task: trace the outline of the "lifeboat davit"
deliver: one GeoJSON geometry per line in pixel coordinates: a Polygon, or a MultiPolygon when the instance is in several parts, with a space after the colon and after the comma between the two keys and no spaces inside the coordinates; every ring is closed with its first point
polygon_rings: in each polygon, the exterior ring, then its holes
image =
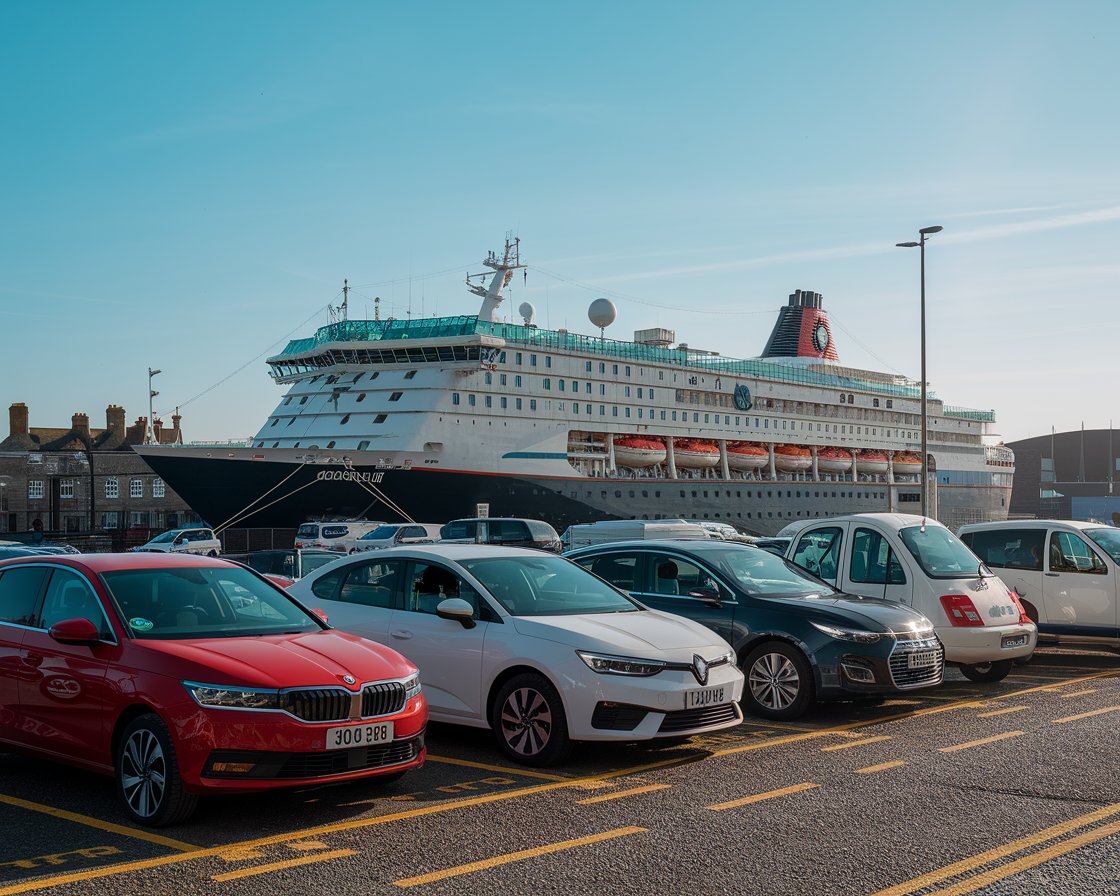
{"type": "Polygon", "coordinates": [[[616,465],[631,468],[645,468],[664,463],[667,458],[667,450],[663,441],[659,439],[640,436],[623,436],[614,438],[614,453],[616,465]]]}
{"type": "Polygon", "coordinates": [[[719,464],[719,448],[714,442],[697,439],[676,439],[674,443],[674,452],[675,462],[678,467],[699,469],[715,467],[719,464]]]}
{"type": "Polygon", "coordinates": [[[769,454],[767,449],[755,443],[749,442],[728,442],[726,448],[729,468],[738,471],[756,470],[767,466],[769,454]]]}
{"type": "Polygon", "coordinates": [[[887,456],[884,452],[875,450],[865,449],[857,452],[857,469],[859,473],[870,474],[883,474],[887,472],[888,466],[888,460],[887,456]]]}
{"type": "Polygon", "coordinates": [[[921,459],[920,454],[913,452],[896,452],[893,459],[893,467],[895,475],[911,475],[920,476],[921,472],[921,459]]]}
{"type": "Polygon", "coordinates": [[[852,465],[852,456],[850,450],[832,447],[826,447],[818,450],[817,461],[819,473],[843,473],[849,471],[852,465]]]}
{"type": "Polygon", "coordinates": [[[786,445],[776,445],[774,449],[775,461],[775,469],[785,472],[803,472],[811,469],[812,464],[811,450],[802,446],[786,445]]]}

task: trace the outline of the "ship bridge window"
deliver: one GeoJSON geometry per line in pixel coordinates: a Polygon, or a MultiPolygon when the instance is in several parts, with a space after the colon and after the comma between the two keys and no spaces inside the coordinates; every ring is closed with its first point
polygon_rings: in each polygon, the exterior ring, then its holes
{"type": "Polygon", "coordinates": [[[357,446],[357,450],[362,451],[367,449],[370,443],[370,440],[361,440],[357,446]]]}
{"type": "Polygon", "coordinates": [[[545,368],[552,368],[552,360],[551,356],[545,355],[545,368]]]}
{"type": "Polygon", "coordinates": [[[377,414],[373,420],[373,424],[380,424],[384,423],[387,418],[387,414],[377,414]]]}
{"type": "Polygon", "coordinates": [[[335,447],[336,443],[334,440],[328,442],[326,448],[328,449],[332,449],[335,447]]]}
{"type": "Polygon", "coordinates": [[[517,388],[521,388],[523,385],[522,378],[519,374],[514,379],[514,386],[517,388]]]}
{"type": "Polygon", "coordinates": [[[279,422],[279,418],[273,418],[271,424],[272,427],[275,427],[279,422]]]}
{"type": "Polygon", "coordinates": [[[493,374],[487,371],[484,375],[484,384],[491,385],[493,381],[493,374]]]}
{"type": "Polygon", "coordinates": [[[284,405],[288,405],[291,403],[293,396],[287,396],[284,401],[284,405]]]}
{"type": "Polygon", "coordinates": [[[585,362],[585,372],[590,373],[592,372],[592,362],[589,360],[585,362]]]}
{"type": "Polygon", "coordinates": [[[612,410],[612,414],[610,414],[614,417],[618,417],[618,407],[613,405],[612,410]]]}
{"type": "Polygon", "coordinates": [[[504,395],[500,399],[500,406],[502,409],[506,409],[508,405],[507,399],[504,395]]]}
{"type": "Polygon", "coordinates": [[[606,366],[604,362],[600,362],[598,366],[598,372],[601,374],[605,374],[606,370],[605,371],[606,366]]]}
{"type": "Polygon", "coordinates": [[[613,364],[612,367],[612,374],[616,376],[619,372],[619,367],[617,364],[613,364]]]}
{"type": "Polygon", "coordinates": [[[392,392],[389,400],[394,402],[399,401],[403,394],[402,392],[392,392]]]}
{"type": "Polygon", "coordinates": [[[665,419],[666,421],[666,412],[667,411],[664,410],[660,411],[660,419],[664,421],[665,419]]]}
{"type": "Polygon", "coordinates": [[[309,397],[305,395],[300,398],[299,404],[302,405],[306,404],[308,398],[309,397]]]}
{"type": "Polygon", "coordinates": [[[537,410],[537,402],[535,399],[531,399],[530,402],[530,410],[535,411],[537,410]]]}
{"type": "Polygon", "coordinates": [[[600,382],[599,387],[599,395],[603,396],[604,394],[605,396],[605,384],[600,382]]]}
{"type": "Polygon", "coordinates": [[[627,407],[624,410],[624,416],[628,419],[631,415],[631,408],[627,407]]]}
{"type": "Polygon", "coordinates": [[[522,410],[522,399],[519,397],[515,399],[515,410],[522,410]]]}
{"type": "Polygon", "coordinates": [[[637,397],[640,399],[644,397],[643,394],[644,391],[642,387],[638,387],[637,392],[637,397]]]}
{"type": "Polygon", "coordinates": [[[630,386],[626,386],[625,388],[624,386],[624,396],[627,397],[631,397],[631,388],[630,386]]]}
{"type": "Polygon", "coordinates": [[[350,418],[350,414],[347,414],[342,417],[340,421],[340,425],[345,425],[349,422],[350,418]]]}
{"type": "Polygon", "coordinates": [[[507,356],[506,351],[502,351],[499,356],[499,363],[506,364],[507,356]]]}
{"type": "Polygon", "coordinates": [[[293,416],[291,419],[290,417],[286,425],[290,426],[294,423],[295,419],[293,416]]]}
{"type": "Polygon", "coordinates": [[[515,355],[515,363],[518,365],[522,365],[523,361],[523,356],[521,352],[517,352],[515,355]]]}
{"type": "Polygon", "coordinates": [[[578,403],[579,402],[573,402],[572,406],[573,410],[573,414],[574,413],[578,414],[580,411],[580,407],[578,403]]]}
{"type": "Polygon", "coordinates": [[[492,407],[492,396],[486,395],[484,398],[484,403],[485,407],[490,408],[492,407]]]}
{"type": "Polygon", "coordinates": [[[314,375],[309,381],[309,383],[314,383],[320,379],[322,375],[314,375]]]}
{"type": "Polygon", "coordinates": [[[571,387],[573,392],[579,392],[579,382],[574,379],[571,383],[571,387]]]}
{"type": "Polygon", "coordinates": [[[356,398],[356,402],[361,402],[365,400],[366,396],[367,393],[362,392],[364,393],[359,393],[356,398]]]}
{"type": "Polygon", "coordinates": [[[601,416],[605,416],[606,406],[604,405],[599,405],[599,415],[601,416]]]}
{"type": "Polygon", "coordinates": [[[476,405],[476,396],[473,394],[468,394],[468,405],[472,407],[476,405]]]}
{"type": "Polygon", "coordinates": [[[374,371],[369,374],[369,378],[372,380],[378,378],[380,371],[374,371]]]}
{"type": "Polygon", "coordinates": [[[537,362],[538,356],[535,354],[530,354],[530,366],[535,367],[537,366],[537,362]]]}
{"type": "Polygon", "coordinates": [[[357,383],[362,377],[363,375],[364,374],[360,373],[356,375],[352,378],[352,383],[357,383]]]}
{"type": "Polygon", "coordinates": [[[455,392],[452,396],[452,401],[453,405],[459,405],[461,398],[460,393],[455,392]]]}
{"type": "Polygon", "coordinates": [[[565,381],[561,378],[558,382],[559,391],[565,391],[565,381]]]}
{"type": "Polygon", "coordinates": [[[302,445],[301,444],[298,440],[297,442],[295,442],[293,447],[298,448],[302,445]]]}
{"type": "Polygon", "coordinates": [[[417,370],[410,370],[405,373],[403,379],[407,380],[412,379],[416,376],[417,370]]]}
{"type": "Polygon", "coordinates": [[[272,444],[273,449],[274,448],[278,448],[279,446],[279,442],[277,441],[272,444]]]}
{"type": "Polygon", "coordinates": [[[549,377],[544,377],[542,383],[544,390],[551,390],[551,380],[549,377]]]}
{"type": "Polygon", "coordinates": [[[499,375],[499,384],[503,386],[508,385],[507,375],[503,373],[499,375]]]}
{"type": "Polygon", "coordinates": [[[630,377],[631,375],[631,367],[626,365],[625,370],[625,376],[630,377]]]}

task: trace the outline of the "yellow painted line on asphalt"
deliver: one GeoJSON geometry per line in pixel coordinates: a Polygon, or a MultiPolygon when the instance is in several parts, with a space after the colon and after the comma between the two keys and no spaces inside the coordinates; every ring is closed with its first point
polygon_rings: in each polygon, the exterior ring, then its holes
{"type": "Polygon", "coordinates": [[[108,832],[164,846],[183,852],[191,852],[201,849],[195,845],[167,837],[145,830],[119,825],[81,814],[26,800],[0,793],[0,802],[13,806],[99,829],[108,832]]]}
{"type": "Polygon", "coordinates": [[[869,744],[885,741],[891,739],[890,735],[867,737],[839,744],[832,745],[820,748],[820,752],[828,752],[844,750],[869,744]]]}
{"type": "Polygon", "coordinates": [[[1022,711],[1029,708],[1025,705],[1020,705],[1018,706],[1008,707],[985,713],[978,714],[977,718],[987,718],[1022,711]]]}
{"type": "Polygon", "coordinates": [[[435,756],[428,754],[427,761],[497,772],[516,776],[533,778],[552,781],[566,781],[573,780],[572,776],[567,776],[534,771],[522,768],[495,765],[443,756],[435,756]]]}
{"type": "Polygon", "coordinates": [[[899,767],[906,765],[906,761],[902,760],[894,760],[856,770],[856,774],[871,774],[899,767]]]}
{"type": "Polygon", "coordinates": [[[349,849],[340,849],[322,853],[317,853],[293,859],[266,864],[211,876],[212,880],[222,882],[250,877],[285,869],[317,863],[333,859],[355,855],[358,851],[349,849]]]}
{"type": "Polygon", "coordinates": [[[641,794],[670,789],[672,785],[668,784],[654,784],[629,789],[587,798],[577,801],[578,804],[583,805],[593,804],[641,794]]]}
{"type": "Polygon", "coordinates": [[[725,802],[707,806],[708,810],[719,811],[734,808],[817,788],[821,785],[814,783],[808,782],[749,796],[725,802]]]}
{"type": "MultiPolygon", "coordinates": [[[[934,870],[897,885],[876,892],[871,896],[906,896],[931,887],[1022,851],[1031,848],[1120,814],[1120,802],[1108,806],[1058,824],[984,852],[934,870]]],[[[1088,832],[1095,835],[1102,831],[1110,831],[1111,825],[1088,832]]]]}
{"type": "Polygon", "coordinates": [[[1097,692],[1097,689],[1091,688],[1092,689],[1087,689],[1070,693],[1064,693],[1060,696],[1064,699],[1070,699],[1072,698],[1090,695],[1097,692]]]}
{"type": "Polygon", "coordinates": [[[1035,853],[977,875],[959,883],[935,892],[929,896],[962,896],[1004,879],[1091,844],[1120,831],[1120,822],[1114,822],[1050,846],[1035,853]]]}
{"type": "Polygon", "coordinates": [[[940,752],[946,753],[958,751],[988,744],[1024,735],[1025,731],[1017,730],[996,735],[939,749],[940,752]]]}
{"type": "Polygon", "coordinates": [[[511,853],[409,878],[393,881],[394,885],[401,888],[410,888],[519,861],[586,845],[594,844],[629,835],[646,832],[646,828],[631,826],[605,832],[511,853]]]}
{"type": "MultiPolygon", "coordinates": [[[[710,752],[705,756],[676,758],[608,772],[461,799],[371,818],[343,822],[209,848],[191,847],[192,851],[65,874],[0,887],[0,896],[36,891],[71,883],[147,870],[193,859],[220,855],[232,851],[326,835],[334,832],[357,829],[522,797],[569,787],[584,787],[589,783],[633,775],[645,771],[686,765],[704,758],[724,756],[761,749],[786,745],[890,722],[915,718],[979,705],[974,699],[944,706],[930,707],[808,732],[763,740],[748,745],[710,752]]],[[[1086,681],[1120,675],[1120,670],[1107,670],[1074,679],[1070,683],[1086,681]]],[[[1031,687],[1001,695],[1003,700],[1050,688],[1031,687]]]]}
{"type": "Polygon", "coordinates": [[[1059,724],[1083,719],[1117,711],[1120,710],[1120,706],[1112,706],[1057,719],[1053,719],[1051,723],[1059,724]]]}

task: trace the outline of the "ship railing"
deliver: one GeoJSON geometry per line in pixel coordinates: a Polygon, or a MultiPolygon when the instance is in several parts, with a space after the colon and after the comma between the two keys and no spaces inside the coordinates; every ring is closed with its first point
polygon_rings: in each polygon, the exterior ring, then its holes
{"type": "Polygon", "coordinates": [[[943,416],[981,422],[994,422],[996,418],[994,410],[979,410],[960,407],[948,406],[943,407],[943,416]]]}

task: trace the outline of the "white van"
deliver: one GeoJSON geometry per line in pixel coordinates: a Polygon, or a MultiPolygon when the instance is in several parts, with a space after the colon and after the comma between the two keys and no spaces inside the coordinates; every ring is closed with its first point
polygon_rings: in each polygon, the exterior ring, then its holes
{"type": "Polygon", "coordinates": [[[845,593],[905,602],[929,618],[945,648],[945,661],[958,665],[965,676],[974,681],[999,681],[1011,671],[1013,660],[1030,655],[1036,647],[1037,631],[1015,594],[946,527],[930,518],[896,513],[863,513],[823,519],[797,529],[786,552],[786,557],[845,593]]]}
{"type": "Polygon", "coordinates": [[[566,551],[602,543],[631,540],[666,539],[706,539],[710,537],[707,529],[700,525],[679,519],[661,520],[630,519],[601,521],[588,524],[579,524],[569,527],[562,537],[566,551]]]}
{"type": "Polygon", "coordinates": [[[360,537],[384,525],[383,521],[353,520],[340,521],[314,521],[301,524],[296,535],[294,545],[295,549],[321,549],[347,553],[352,551],[360,537]]]}
{"type": "Polygon", "coordinates": [[[958,534],[966,544],[1016,590],[1029,616],[1037,623],[1041,639],[1065,643],[1120,645],[1120,529],[1096,523],[1050,520],[1014,520],[962,526],[958,534]]]}
{"type": "Polygon", "coordinates": [[[396,523],[383,525],[358,538],[350,553],[362,551],[378,550],[404,544],[428,544],[436,542],[440,537],[440,524],[412,523],[396,523]]]}

